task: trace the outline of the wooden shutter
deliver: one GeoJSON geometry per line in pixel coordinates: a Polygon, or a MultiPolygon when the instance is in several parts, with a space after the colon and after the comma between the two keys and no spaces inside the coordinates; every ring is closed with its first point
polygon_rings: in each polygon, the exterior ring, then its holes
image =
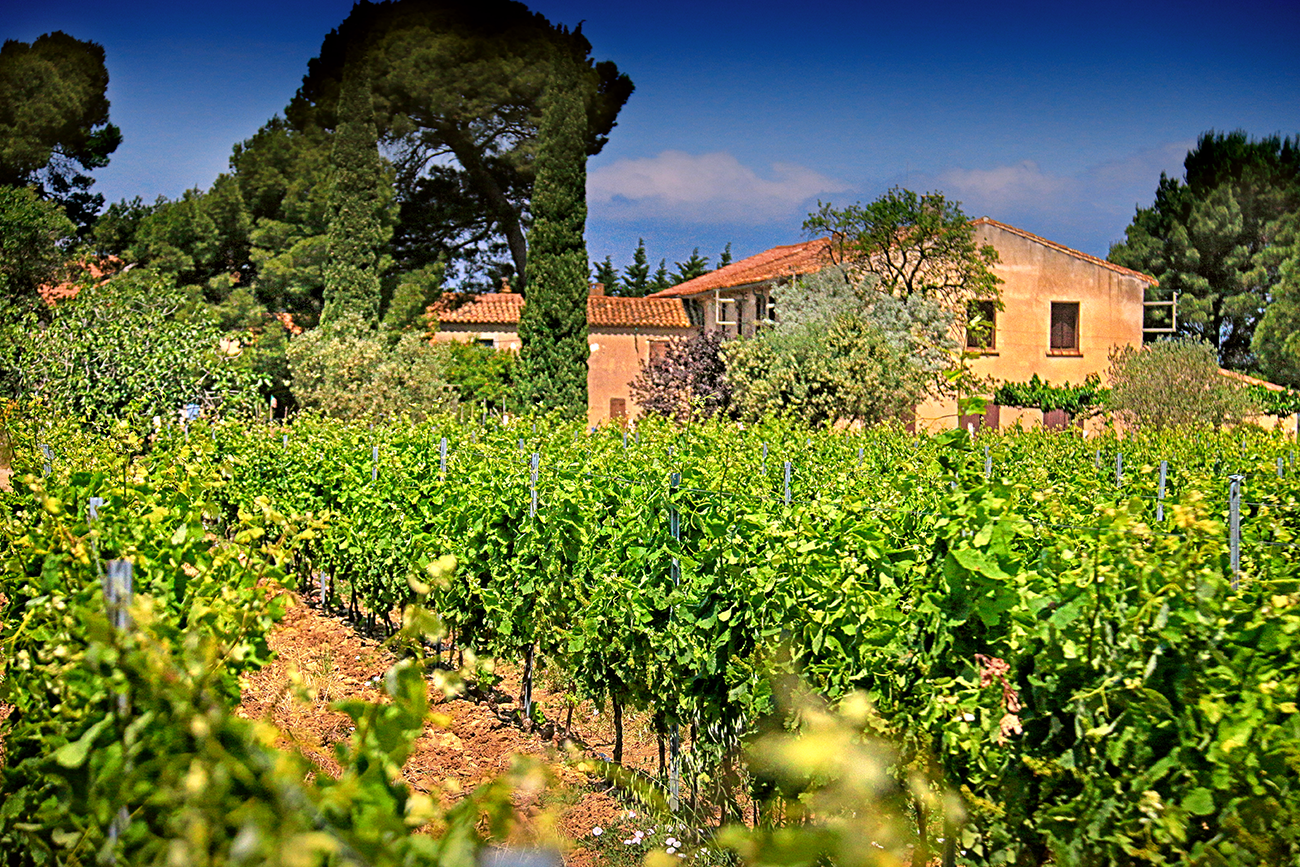
{"type": "Polygon", "coordinates": [[[1051,310],[1050,350],[1078,350],[1079,346],[1078,337],[1078,322],[1079,306],[1078,302],[1052,302],[1051,310]]]}

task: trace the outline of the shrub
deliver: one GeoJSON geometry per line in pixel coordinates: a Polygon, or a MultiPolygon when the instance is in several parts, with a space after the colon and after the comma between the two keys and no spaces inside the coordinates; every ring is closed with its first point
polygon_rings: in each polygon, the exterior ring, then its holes
{"type": "Polygon", "coordinates": [[[303,333],[289,343],[288,353],[293,393],[300,406],[334,417],[353,419],[405,414],[417,419],[455,407],[455,395],[444,378],[442,356],[438,348],[416,332],[408,332],[398,337],[378,332],[354,313],[341,314],[330,326],[303,333]]]}
{"type": "Polygon", "coordinates": [[[816,424],[830,424],[845,418],[871,423],[906,414],[927,395],[938,390],[943,374],[953,368],[959,355],[952,311],[919,293],[903,296],[887,294],[873,275],[862,279],[850,278],[839,268],[831,267],[778,290],[779,324],[749,340],[730,343],[724,351],[728,377],[733,390],[733,412],[747,420],[769,414],[789,414],[816,424]]]}
{"type": "Polygon", "coordinates": [[[16,366],[20,386],[25,392],[43,398],[54,411],[98,423],[129,415],[139,418],[174,415],[184,404],[196,403],[209,408],[228,408],[253,400],[253,374],[221,348],[222,330],[197,297],[150,270],[129,271],[103,284],[83,286],[74,298],[61,302],[52,311],[48,327],[27,332],[16,366]]]}
{"type": "Polygon", "coordinates": [[[722,351],[724,336],[718,330],[673,340],[662,357],[649,364],[643,364],[641,372],[630,386],[630,394],[642,409],[685,422],[697,417],[710,417],[729,410],[732,395],[722,351]]]}
{"type": "Polygon", "coordinates": [[[518,357],[516,352],[497,349],[468,341],[454,340],[436,345],[443,352],[444,374],[450,386],[455,389],[459,402],[477,404],[485,402],[493,409],[503,409],[507,399],[514,394],[515,373],[518,357]]]}
{"type": "Polygon", "coordinates": [[[1148,344],[1140,348],[1129,346],[1116,347],[1110,354],[1109,376],[1111,383],[1110,408],[1124,421],[1137,426],[1162,429],[1180,426],[1210,426],[1215,428],[1240,422],[1253,408],[1246,390],[1221,375],[1216,352],[1211,343],[1195,340],[1171,340],[1148,344]]]}

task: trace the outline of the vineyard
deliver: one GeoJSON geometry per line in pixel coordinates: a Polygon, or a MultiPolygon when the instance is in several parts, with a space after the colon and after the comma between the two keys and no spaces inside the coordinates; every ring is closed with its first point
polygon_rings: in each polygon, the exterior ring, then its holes
{"type": "Polygon", "coordinates": [[[5,722],[0,844],[7,864],[78,863],[116,856],[124,863],[272,863],[289,848],[305,863],[468,864],[508,804],[508,779],[446,810],[405,790],[397,774],[427,716],[429,680],[491,689],[495,659],[522,671],[518,726],[546,725],[529,692],[543,672],[613,714],[617,767],[625,715],[648,714],[659,737],[660,773],[620,783],[651,804],[709,826],[747,825],[755,836],[735,848],[755,863],[807,863],[782,834],[825,818],[812,796],[825,779],[792,779],[746,750],[763,733],[800,730],[815,715],[800,694],[855,708],[857,732],[888,755],[888,780],[858,812],[898,816],[895,829],[838,863],[1080,864],[1127,863],[1285,864],[1300,860],[1300,476],[1294,441],[1256,430],[1094,438],[1044,431],[916,436],[887,428],[814,432],[779,422],[587,429],[551,420],[391,422],[372,427],[304,417],[290,424],[219,422],[95,434],[69,427],[14,426],[14,488],[4,499],[0,700],[13,709],[5,722]],[[263,665],[278,612],[275,584],[382,636],[410,657],[388,675],[389,703],[347,705],[357,727],[334,779],[273,745],[273,732],[232,715],[241,675],[263,665]]]}

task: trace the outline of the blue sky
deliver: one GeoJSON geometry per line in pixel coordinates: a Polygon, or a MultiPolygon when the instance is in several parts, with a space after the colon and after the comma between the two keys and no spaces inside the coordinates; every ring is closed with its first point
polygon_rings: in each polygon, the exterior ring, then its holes
{"type": "MultiPolygon", "coordinates": [[[[1222,2],[984,3],[765,2],[662,2],[625,5],[591,0],[537,0],[529,5],[555,22],[583,26],[598,59],[613,59],[638,85],[604,152],[589,163],[589,256],[624,264],[641,236],[654,260],[682,261],[697,246],[711,258],[730,240],[737,258],[801,238],[801,220],[819,199],[840,203],[872,199],[892,185],[943,190],[973,216],[985,214],[1100,256],[1120,237],[1137,204],[1150,204],[1161,170],[1181,175],[1182,158],[1201,131],[1243,129],[1254,135],[1300,133],[1300,5],[1292,0],[1222,2]]],[[[111,199],[178,195],[188,187],[206,187],[226,165],[232,148],[288,103],[325,33],[347,16],[351,0],[209,3],[45,1],[3,4],[0,36],[28,41],[55,28],[106,46],[113,117],[126,137],[109,167],[97,172],[97,189],[111,199]]]]}

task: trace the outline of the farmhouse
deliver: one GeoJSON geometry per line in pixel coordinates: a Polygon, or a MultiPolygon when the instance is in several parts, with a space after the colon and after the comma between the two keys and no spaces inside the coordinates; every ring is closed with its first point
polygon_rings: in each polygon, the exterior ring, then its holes
{"type": "MultiPolygon", "coordinates": [[[[974,373],[1001,381],[1023,381],[1035,374],[1052,383],[1080,383],[1090,374],[1105,375],[1111,347],[1143,342],[1146,289],[1156,284],[1155,279],[983,216],[974,221],[977,242],[994,246],[1000,260],[993,270],[1003,281],[1000,289],[1004,310],[986,304],[979,312],[993,323],[992,331],[968,336],[974,373]]],[[[779,317],[773,289],[800,275],[816,272],[830,264],[830,244],[825,238],[773,248],[644,298],[607,297],[599,283],[593,285],[587,301],[590,345],[588,423],[629,417],[638,411],[627,388],[645,363],[659,355],[673,338],[718,328],[731,337],[746,338],[779,317]]],[[[518,323],[524,300],[519,294],[505,291],[481,295],[443,298],[431,311],[438,319],[437,340],[473,340],[501,349],[519,349],[518,323]]],[[[983,417],[957,419],[956,400],[933,400],[917,408],[916,424],[932,428],[1012,422],[1015,411],[992,409],[983,417]]]]}
{"type": "MultiPolygon", "coordinates": [[[[992,245],[1001,260],[992,270],[1003,280],[1000,291],[1004,309],[998,312],[992,303],[981,304],[981,315],[993,324],[991,332],[968,335],[968,348],[979,355],[971,362],[974,373],[1001,381],[1023,381],[1035,374],[1051,383],[1081,383],[1089,374],[1105,375],[1112,346],[1143,343],[1146,290],[1156,284],[1155,279],[983,216],[973,222],[977,243],[992,245]]],[[[779,317],[772,289],[796,276],[816,272],[830,263],[830,240],[823,238],[771,249],[651,296],[684,301],[696,311],[704,329],[718,328],[732,336],[746,337],[779,317]]],[[[955,400],[932,401],[917,408],[916,423],[928,427],[950,427],[958,423],[955,400]]],[[[999,411],[994,407],[983,419],[961,419],[960,424],[999,424],[999,411]]]]}
{"type": "MultiPolygon", "coordinates": [[[[625,419],[636,412],[628,387],[640,372],[642,364],[660,356],[672,339],[698,333],[701,322],[690,317],[688,304],[678,298],[633,298],[605,296],[602,284],[591,285],[586,307],[589,333],[588,418],[591,425],[609,419],[625,419]]],[[[444,295],[431,310],[439,325],[434,340],[468,340],[505,350],[518,350],[521,345],[518,329],[524,298],[517,293],[507,291],[460,297],[444,295]]]]}

